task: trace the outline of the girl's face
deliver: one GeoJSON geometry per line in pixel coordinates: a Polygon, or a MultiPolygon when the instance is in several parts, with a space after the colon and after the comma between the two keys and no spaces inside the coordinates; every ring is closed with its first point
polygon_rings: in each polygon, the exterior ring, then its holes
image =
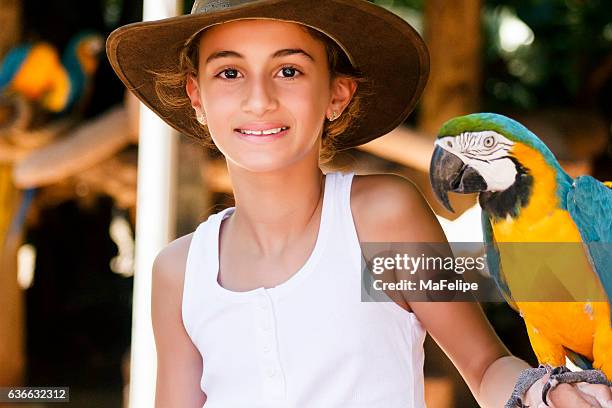
{"type": "Polygon", "coordinates": [[[310,35],[303,27],[298,24],[271,20],[241,20],[210,27],[202,36],[200,41],[198,78],[189,77],[186,88],[195,112],[204,114],[214,143],[230,162],[251,171],[269,171],[281,168],[308,157],[318,162],[321,135],[325,118],[336,111],[339,116],[350,100],[356,88],[354,81],[340,77],[331,82],[324,44],[310,35]],[[250,131],[262,134],[244,134],[250,131]],[[276,132],[266,136],[263,132],[276,132]]]}

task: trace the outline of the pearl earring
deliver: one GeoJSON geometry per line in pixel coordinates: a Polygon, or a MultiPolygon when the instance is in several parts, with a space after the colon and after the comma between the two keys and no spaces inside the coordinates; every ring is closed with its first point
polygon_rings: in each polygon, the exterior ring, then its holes
{"type": "Polygon", "coordinates": [[[197,113],[197,120],[200,124],[204,125],[206,120],[204,113],[197,113]]]}

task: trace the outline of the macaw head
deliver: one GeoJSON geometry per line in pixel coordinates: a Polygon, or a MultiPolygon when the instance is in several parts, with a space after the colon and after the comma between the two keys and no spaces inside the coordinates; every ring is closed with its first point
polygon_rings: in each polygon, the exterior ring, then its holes
{"type": "Polygon", "coordinates": [[[436,196],[448,210],[453,211],[448,198],[448,192],[467,193],[479,193],[479,201],[483,209],[499,217],[516,216],[522,207],[526,206],[531,196],[535,173],[550,175],[552,185],[558,178],[565,174],[549,149],[539,138],[518,122],[502,115],[491,113],[477,113],[452,119],[443,125],[437,138],[430,166],[430,180],[436,196]]]}
{"type": "Polygon", "coordinates": [[[63,58],[64,65],[68,67],[72,66],[76,62],[81,68],[86,76],[92,76],[95,72],[97,68],[101,54],[104,49],[104,38],[99,34],[92,31],[83,31],[73,36],[67,45],[63,58]]]}

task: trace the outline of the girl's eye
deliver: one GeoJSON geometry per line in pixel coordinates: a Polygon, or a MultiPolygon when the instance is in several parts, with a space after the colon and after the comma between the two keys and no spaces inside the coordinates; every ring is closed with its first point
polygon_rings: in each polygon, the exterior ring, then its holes
{"type": "Polygon", "coordinates": [[[223,79],[236,79],[238,74],[238,70],[233,68],[226,68],[220,72],[215,76],[219,76],[225,73],[225,75],[224,77],[222,76],[223,79]]]}
{"type": "Polygon", "coordinates": [[[483,141],[483,143],[484,147],[489,148],[493,147],[495,143],[495,138],[492,136],[487,136],[483,141]]]}
{"type": "Polygon", "coordinates": [[[290,79],[295,78],[297,72],[301,74],[301,72],[294,67],[292,66],[285,66],[278,72],[281,72],[283,74],[285,78],[289,78],[290,79]]]}

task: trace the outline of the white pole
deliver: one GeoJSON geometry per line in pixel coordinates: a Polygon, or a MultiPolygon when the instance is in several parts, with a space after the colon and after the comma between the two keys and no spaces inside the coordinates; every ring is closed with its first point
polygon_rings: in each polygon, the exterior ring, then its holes
{"type": "MultiPolygon", "coordinates": [[[[129,408],[153,408],[156,382],[156,353],[151,321],[151,274],[153,261],[161,249],[174,237],[175,225],[175,206],[177,135],[174,131],[141,103],[140,116],[138,168],[135,264],[133,299],[132,340],[131,347],[129,408]]],[[[176,15],[181,0],[143,0],[143,20],[147,21],[160,19],[176,15]]]]}

